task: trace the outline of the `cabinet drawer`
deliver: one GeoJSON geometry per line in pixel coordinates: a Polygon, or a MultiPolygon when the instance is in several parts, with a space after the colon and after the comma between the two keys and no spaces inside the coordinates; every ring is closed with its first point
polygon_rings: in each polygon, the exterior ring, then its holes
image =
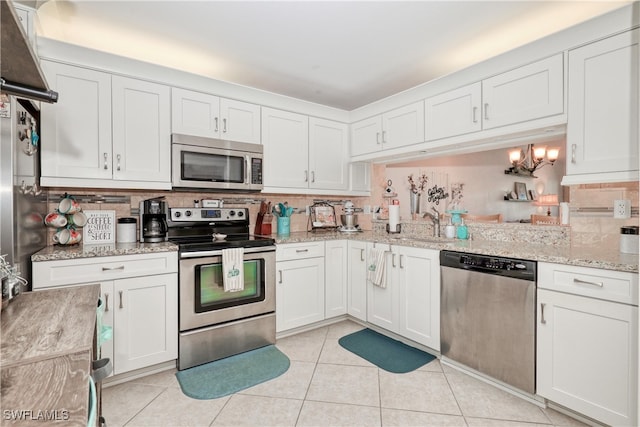
{"type": "Polygon", "coordinates": [[[307,242],[303,243],[297,243],[277,245],[276,250],[276,260],[280,261],[301,259],[317,257],[324,257],[324,242],[307,242]]]}
{"type": "Polygon", "coordinates": [[[103,257],[37,262],[33,262],[33,290],[54,286],[61,286],[81,283],[96,282],[115,279],[160,274],[177,272],[178,265],[177,252],[164,252],[160,253],[103,257]]]}
{"type": "Polygon", "coordinates": [[[592,268],[558,264],[538,263],[538,288],[553,290],[567,293],[634,305],[638,306],[638,273],[622,272],[592,268]]]}

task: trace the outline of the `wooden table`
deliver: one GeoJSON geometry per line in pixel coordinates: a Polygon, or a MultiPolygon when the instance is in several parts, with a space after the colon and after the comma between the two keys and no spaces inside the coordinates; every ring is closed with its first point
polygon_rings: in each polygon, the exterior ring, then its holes
{"type": "Polygon", "coordinates": [[[23,293],[15,298],[1,314],[0,354],[1,398],[0,416],[2,425],[48,425],[53,424],[86,426],[88,418],[89,394],[89,378],[93,356],[96,321],[96,308],[101,289],[97,284],[23,293]]]}

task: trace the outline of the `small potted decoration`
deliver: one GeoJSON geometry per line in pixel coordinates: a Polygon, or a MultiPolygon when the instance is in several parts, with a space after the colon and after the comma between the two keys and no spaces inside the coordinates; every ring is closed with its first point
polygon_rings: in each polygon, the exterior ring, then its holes
{"type": "Polygon", "coordinates": [[[414,216],[419,213],[420,207],[420,194],[425,190],[428,180],[426,174],[421,174],[417,179],[417,183],[414,179],[414,175],[410,174],[408,177],[410,202],[410,213],[414,216]]]}

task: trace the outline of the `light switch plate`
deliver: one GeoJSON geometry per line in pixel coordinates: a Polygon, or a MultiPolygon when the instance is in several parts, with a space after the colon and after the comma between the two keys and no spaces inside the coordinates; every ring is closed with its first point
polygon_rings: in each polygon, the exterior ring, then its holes
{"type": "Polygon", "coordinates": [[[614,200],[614,218],[621,219],[627,219],[631,217],[631,200],[614,200]]]}
{"type": "Polygon", "coordinates": [[[363,209],[363,213],[366,214],[371,214],[371,206],[369,205],[365,205],[363,209]]]}

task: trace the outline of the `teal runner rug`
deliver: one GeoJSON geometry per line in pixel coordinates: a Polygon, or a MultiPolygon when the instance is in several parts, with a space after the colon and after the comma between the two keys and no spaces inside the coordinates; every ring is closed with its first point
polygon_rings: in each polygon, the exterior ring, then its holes
{"type": "Polygon", "coordinates": [[[339,343],[342,347],[374,364],[380,368],[393,373],[406,373],[414,370],[434,360],[435,356],[410,346],[369,329],[363,329],[363,330],[347,335],[339,339],[339,343]]]}
{"type": "Polygon", "coordinates": [[[288,370],[290,363],[289,358],[274,346],[270,345],[223,359],[177,372],[176,376],[184,394],[195,399],[213,399],[226,396],[280,376],[288,370]]]}

